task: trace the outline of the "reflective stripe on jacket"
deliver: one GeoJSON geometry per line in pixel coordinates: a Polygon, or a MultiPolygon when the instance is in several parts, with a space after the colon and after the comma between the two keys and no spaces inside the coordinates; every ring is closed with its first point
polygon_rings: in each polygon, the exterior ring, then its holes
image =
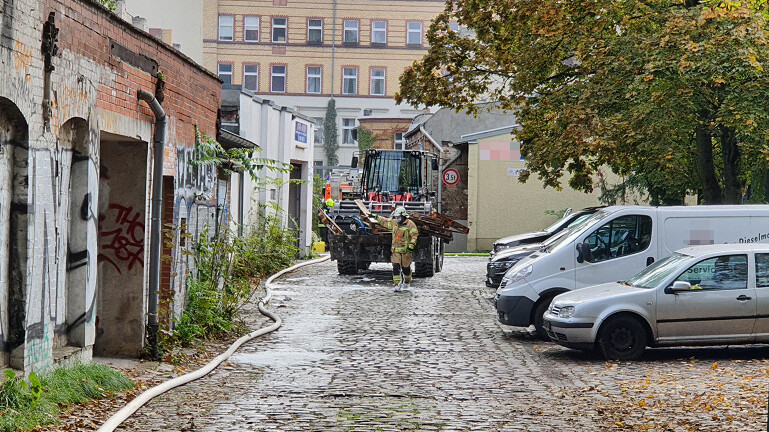
{"type": "Polygon", "coordinates": [[[385,228],[392,231],[392,252],[408,252],[416,246],[418,235],[418,230],[414,222],[408,219],[407,219],[405,224],[401,225],[394,219],[377,216],[377,222],[385,228]]]}

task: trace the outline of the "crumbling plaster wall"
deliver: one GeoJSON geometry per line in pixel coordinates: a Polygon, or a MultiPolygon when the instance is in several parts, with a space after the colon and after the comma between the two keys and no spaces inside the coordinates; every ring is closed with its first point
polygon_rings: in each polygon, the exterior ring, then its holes
{"type": "MultiPolygon", "coordinates": [[[[4,353],[0,365],[9,365],[28,371],[50,367],[56,349],[66,345],[85,348],[83,356],[88,357],[95,338],[97,264],[98,246],[99,146],[101,130],[150,143],[154,119],[148,108],[136,98],[136,88],[154,89],[156,80],[153,76],[110,55],[110,40],[115,40],[134,52],[153,58],[169,77],[167,109],[174,139],[169,141],[170,163],[166,165],[166,172],[177,173],[175,149],[194,145],[193,123],[213,134],[220,89],[216,77],[194,65],[168,47],[122,22],[92,0],[0,0],[0,136],[12,122],[2,101],[17,111],[28,132],[23,145],[15,137],[0,139],[0,238],[0,336],[4,353]],[[40,49],[43,25],[50,12],[54,12],[59,29],[59,55],[51,60],[56,69],[50,73],[50,120],[44,119],[44,60],[40,49]]],[[[180,273],[177,284],[184,279],[180,273]]]]}

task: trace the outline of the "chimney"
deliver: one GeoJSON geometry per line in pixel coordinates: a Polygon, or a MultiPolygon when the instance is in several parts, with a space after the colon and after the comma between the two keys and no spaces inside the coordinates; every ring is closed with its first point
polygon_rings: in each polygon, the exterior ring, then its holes
{"type": "Polygon", "coordinates": [[[132,24],[136,27],[140,29],[140,30],[147,31],[147,19],[139,16],[134,16],[132,20],[132,24]]]}
{"type": "Polygon", "coordinates": [[[127,12],[126,7],[125,0],[117,0],[116,4],[115,5],[115,14],[119,16],[122,19],[126,21],[130,21],[130,18],[127,12]]]}

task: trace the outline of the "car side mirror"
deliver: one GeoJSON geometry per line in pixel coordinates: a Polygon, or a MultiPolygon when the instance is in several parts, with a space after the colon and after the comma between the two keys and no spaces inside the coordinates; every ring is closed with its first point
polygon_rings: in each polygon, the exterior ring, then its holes
{"type": "Polygon", "coordinates": [[[358,166],[358,158],[357,156],[353,156],[351,163],[351,168],[357,168],[358,166]]]}
{"type": "Polygon", "coordinates": [[[577,245],[577,249],[578,253],[577,262],[581,263],[585,261],[592,262],[594,261],[590,244],[588,242],[584,242],[577,245]]]}
{"type": "Polygon", "coordinates": [[[670,286],[670,290],[674,293],[679,292],[690,291],[691,289],[691,285],[689,282],[683,281],[675,281],[671,287],[670,286]]]}
{"type": "Polygon", "coordinates": [[[579,263],[583,263],[584,261],[583,243],[578,243],[576,246],[577,254],[577,256],[576,261],[579,263]]]}
{"type": "Polygon", "coordinates": [[[438,171],[439,169],[438,159],[436,158],[432,158],[431,161],[431,166],[433,171],[438,171]]]}

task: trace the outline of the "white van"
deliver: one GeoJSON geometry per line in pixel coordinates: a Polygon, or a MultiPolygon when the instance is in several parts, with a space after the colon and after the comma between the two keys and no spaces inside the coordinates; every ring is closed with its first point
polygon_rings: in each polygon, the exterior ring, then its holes
{"type": "Polygon", "coordinates": [[[540,336],[548,338],[541,321],[553,297],[566,291],[604,283],[626,280],[656,260],[666,257],[685,246],[715,244],[769,242],[769,205],[724,205],[720,206],[682,206],[664,207],[612,206],[598,211],[579,224],[569,228],[569,232],[547,247],[521,260],[507,271],[497,292],[494,302],[500,322],[507,325],[525,327],[534,324],[540,336]]]}

